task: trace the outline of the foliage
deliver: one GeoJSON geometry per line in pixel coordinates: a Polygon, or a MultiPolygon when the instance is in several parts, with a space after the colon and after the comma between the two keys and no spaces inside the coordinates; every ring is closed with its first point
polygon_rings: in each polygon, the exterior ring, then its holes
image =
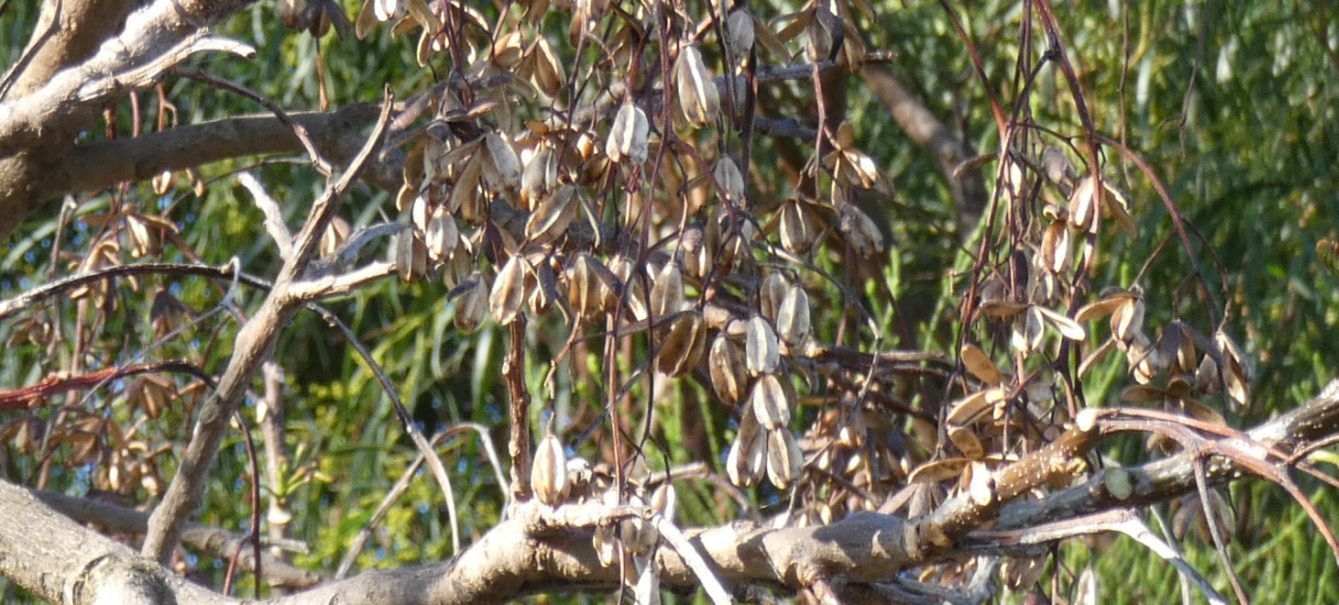
{"type": "MultiPolygon", "coordinates": [[[[722,3],[653,3],[676,9],[658,17],[631,1],[591,15],[590,36],[571,34],[584,17],[559,3],[487,4],[465,18],[461,58],[366,16],[380,1],[309,4],[343,8],[362,34],[315,36],[283,27],[305,20],[289,1],[257,3],[217,29],[259,49],[252,62],[210,56],[190,63],[296,111],[378,101],[384,84],[401,100],[432,91],[427,117],[397,134],[406,167],[400,192],[362,186],[338,210],[348,229],[395,221],[409,228],[372,248],[393,259],[404,280],[380,280],[328,305],[372,351],[425,435],[476,421],[500,449],[512,439],[522,469],[540,437],[556,434],[566,455],[590,460],[594,487],[626,485],[626,497],[652,499],[650,472],[694,468],[676,482],[680,526],[716,525],[760,513],[816,524],[904,497],[906,514],[925,510],[1007,456],[1035,450],[1085,406],[1140,404],[1247,427],[1303,402],[1334,374],[1339,272],[1326,266],[1339,235],[1339,89],[1339,29],[1322,3],[1077,3],[1054,15],[1092,123],[1086,125],[1034,2],[888,3],[837,2],[847,35],[838,66],[780,74],[767,68],[826,60],[814,2],[751,8],[776,33],[797,22],[783,58],[760,42],[748,61],[724,45],[734,21],[709,22],[722,3]],[[990,156],[968,168],[987,184],[988,209],[968,232],[932,150],[900,128],[860,76],[860,67],[890,70],[966,146],[990,156]],[[709,84],[737,67],[759,81],[755,109],[768,126],[745,129],[749,92],[709,84]],[[1022,126],[1003,157],[992,102],[1022,126]],[[958,465],[942,481],[910,482],[931,461],[958,465]],[[1089,150],[1099,132],[1103,194],[1096,194],[1089,150]],[[1182,213],[1188,233],[1179,235],[1154,179],[1182,213]],[[546,145],[556,156],[551,176],[531,171],[546,145]],[[1231,404],[1233,362],[1250,386],[1231,404]],[[908,354],[869,369],[876,350],[908,354]],[[550,217],[506,222],[508,209],[550,217]],[[1113,352],[1080,367],[1108,339],[1113,352]],[[1163,355],[1161,367],[1139,368],[1149,355],[1163,355]],[[1104,309],[1118,320],[1083,322],[1104,309]],[[738,462],[762,449],[762,466],[738,462]],[[967,45],[981,57],[984,85],[967,45]]],[[[221,266],[235,257],[248,274],[274,276],[283,262],[237,172],[251,169],[295,226],[325,185],[304,154],[234,159],[75,198],[69,218],[43,209],[9,236],[0,269],[3,298],[91,265],[99,242],[115,242],[104,266],[150,259],[221,266]]],[[[274,481],[288,534],[312,544],[294,563],[330,571],[417,452],[376,377],[339,334],[312,313],[298,315],[273,354],[284,370],[286,464],[274,481]]],[[[149,360],[183,359],[212,374],[226,366],[240,320],[221,301],[255,309],[264,292],[170,275],[100,284],[0,323],[9,350],[0,377],[5,388],[149,360]]],[[[146,375],[56,397],[24,414],[1,414],[5,476],[58,491],[152,503],[169,481],[204,386],[192,376],[146,375]]],[[[466,545],[498,522],[509,494],[528,498],[528,471],[500,486],[477,434],[464,432],[438,450],[453,480],[460,518],[449,519],[427,472],[392,505],[356,566],[390,568],[452,556],[452,522],[466,545]]],[[[1326,602],[1339,598],[1326,546],[1279,490],[1243,485],[1224,492],[1234,566],[1261,601],[1326,602]]],[[[1047,558],[1040,590],[1068,595],[1084,567],[1096,569],[1106,602],[1142,602],[1172,594],[1179,576],[1128,539],[1113,544],[1067,543],[1047,558]]],[[[182,125],[264,110],[252,101],[172,74],[139,98],[138,124],[125,99],[112,105],[112,132],[152,131],[165,98],[182,125]]],[[[238,499],[251,474],[241,433],[234,433],[210,471],[202,523],[247,530],[251,507],[238,499]]],[[[1,4],[0,63],[13,65],[32,29],[38,7],[1,4]]],[[[1226,593],[1228,572],[1192,527],[1185,541],[1189,560],[1226,593]]],[[[1144,439],[1119,438],[1103,453],[1127,466],[1155,455],[1144,439]]],[[[220,586],[227,566],[193,559],[184,562],[220,586]]],[[[427,31],[448,25],[414,12],[399,13],[427,31]]],[[[265,404],[258,392],[243,415],[257,425],[265,404]]],[[[1333,518],[1333,493],[1320,491],[1315,503],[1333,518]]]]}

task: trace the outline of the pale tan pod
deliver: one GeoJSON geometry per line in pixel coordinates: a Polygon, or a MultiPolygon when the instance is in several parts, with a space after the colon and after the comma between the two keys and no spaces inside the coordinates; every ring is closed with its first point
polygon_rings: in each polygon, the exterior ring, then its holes
{"type": "Polygon", "coordinates": [[[783,427],[768,432],[767,443],[767,472],[769,479],[778,489],[785,490],[800,478],[803,470],[804,456],[790,430],[783,427]]]}
{"type": "Polygon", "coordinates": [[[772,430],[787,426],[791,417],[791,403],[780,380],[776,375],[768,374],[761,377],[755,382],[750,395],[750,405],[758,421],[765,429],[772,430]]]}
{"type": "Polygon", "coordinates": [[[1078,231],[1086,231],[1095,233],[1097,229],[1098,209],[1096,205],[1096,190],[1091,175],[1083,178],[1070,196],[1068,208],[1068,212],[1072,228],[1078,231]]]}
{"type": "Polygon", "coordinates": [[[430,258],[437,262],[444,262],[451,256],[460,241],[460,233],[457,225],[451,214],[443,207],[438,207],[431,211],[425,231],[425,242],[430,258]]]}
{"type": "Polygon", "coordinates": [[[638,165],[646,162],[648,155],[649,124],[645,113],[629,99],[624,104],[616,115],[605,149],[606,154],[614,163],[626,160],[638,165]]]}
{"type": "Polygon", "coordinates": [[[568,299],[569,305],[579,318],[589,320],[604,312],[604,286],[596,272],[597,270],[593,265],[599,261],[587,253],[579,254],[567,271],[568,299]]]}
{"type": "Polygon", "coordinates": [[[847,235],[848,241],[858,256],[867,258],[883,251],[883,238],[876,224],[868,215],[853,204],[848,203],[841,206],[840,213],[840,227],[842,232],[847,235]]]}
{"type": "Polygon", "coordinates": [[[776,320],[778,333],[782,340],[792,347],[802,346],[808,339],[811,327],[810,322],[810,310],[809,299],[806,292],[800,286],[792,286],[788,291],[778,311],[776,320]]]}
{"type": "Polygon", "coordinates": [[[1125,300],[1111,316],[1110,325],[1114,338],[1128,343],[1137,333],[1142,332],[1145,314],[1145,306],[1141,297],[1133,297],[1125,300]]]}
{"type": "Polygon", "coordinates": [[[1240,408],[1244,408],[1250,404],[1249,384],[1253,377],[1254,369],[1251,361],[1236,343],[1221,327],[1215,334],[1214,341],[1221,352],[1225,365],[1219,370],[1229,398],[1240,408]]]}
{"type": "Polygon", "coordinates": [[[398,274],[403,281],[410,282],[422,276],[426,270],[427,253],[426,246],[419,240],[418,236],[410,231],[404,231],[395,235],[395,263],[398,274]]]}
{"type": "Polygon", "coordinates": [[[482,322],[488,313],[488,301],[489,289],[485,278],[477,272],[456,289],[461,290],[457,299],[454,318],[454,324],[456,328],[464,332],[474,331],[482,322]]]}
{"type": "Polygon", "coordinates": [[[488,152],[488,161],[484,167],[485,176],[491,185],[497,190],[510,189],[515,189],[520,186],[521,172],[521,164],[513,146],[503,136],[496,132],[490,132],[484,137],[485,146],[488,152]]]}
{"type": "Polygon", "coordinates": [[[536,205],[553,189],[557,182],[557,158],[554,150],[550,145],[541,144],[535,151],[526,165],[521,179],[520,196],[527,209],[533,211],[536,205]]]}
{"type": "Polygon", "coordinates": [[[656,488],[651,497],[651,507],[659,513],[664,518],[672,520],[677,509],[677,493],[671,482],[666,481],[656,488]]]}
{"type": "Polygon", "coordinates": [[[774,271],[766,276],[761,285],[759,295],[760,310],[763,316],[771,320],[775,320],[777,313],[791,286],[789,281],[780,271],[774,271]]]}
{"type": "Polygon", "coordinates": [[[744,353],[742,349],[723,334],[719,334],[713,342],[709,352],[708,365],[714,391],[721,400],[730,404],[738,403],[742,399],[747,380],[744,353]]]}
{"type": "Polygon", "coordinates": [[[543,198],[528,219],[525,230],[527,238],[538,244],[546,244],[564,235],[577,215],[578,206],[577,187],[568,183],[543,198]]]}
{"type": "Polygon", "coordinates": [[[737,206],[743,205],[746,191],[746,185],[742,175],[734,161],[728,155],[723,155],[713,164],[713,177],[730,202],[737,206]]]}
{"type": "Polygon", "coordinates": [[[720,113],[719,93],[710,72],[706,67],[698,50],[693,45],[681,48],[674,67],[674,74],[680,108],[686,121],[694,126],[699,127],[712,123],[720,113]]]}
{"type": "Polygon", "coordinates": [[[702,346],[700,342],[705,340],[705,331],[700,313],[692,312],[680,316],[672,324],[660,345],[656,360],[656,369],[661,373],[672,377],[681,375],[691,370],[696,364],[694,352],[700,357],[702,346]]]}
{"type": "Polygon", "coordinates": [[[746,359],[749,372],[754,375],[774,373],[779,363],[779,347],[776,335],[770,324],[762,316],[755,315],[748,323],[746,333],[746,359]]]}
{"type": "Polygon", "coordinates": [[[786,202],[782,205],[779,222],[780,237],[783,248],[792,253],[799,255],[806,254],[812,247],[817,236],[817,232],[811,216],[804,209],[801,202],[795,200],[786,202]]]}
{"type": "Polygon", "coordinates": [[[652,285],[650,300],[652,315],[658,318],[677,313],[683,309],[684,303],[684,291],[681,272],[676,261],[671,258],[656,275],[652,285]]]}
{"type": "Polygon", "coordinates": [[[1063,314],[1056,312],[1044,307],[1038,306],[1037,309],[1046,321],[1052,325],[1063,336],[1071,340],[1082,341],[1086,338],[1086,331],[1076,322],[1063,314]]]}
{"type": "Polygon", "coordinates": [[[755,430],[754,434],[746,435],[741,427],[740,433],[736,438],[732,445],[727,458],[727,473],[734,486],[747,487],[757,484],[766,470],[767,462],[767,443],[766,434],[755,430]]]}
{"type": "Polygon", "coordinates": [[[548,433],[539,443],[531,470],[531,485],[536,495],[541,502],[550,506],[558,506],[567,497],[568,486],[566,469],[567,457],[562,445],[554,435],[548,433]]]}
{"type": "Polygon", "coordinates": [[[535,56],[535,63],[534,78],[539,88],[547,95],[551,97],[557,96],[566,84],[567,80],[563,66],[550,44],[541,36],[532,50],[535,56]]]}
{"type": "Polygon", "coordinates": [[[495,321],[504,325],[511,323],[520,311],[526,300],[526,277],[528,265],[520,254],[516,254],[509,258],[497,275],[492,288],[489,299],[490,312],[495,321]]]}
{"type": "Polygon", "coordinates": [[[989,385],[997,385],[1003,382],[1004,377],[997,367],[981,349],[971,344],[964,344],[960,351],[964,365],[969,372],[978,379],[989,385]]]}
{"type": "Polygon", "coordinates": [[[732,52],[736,62],[742,62],[748,55],[754,44],[755,38],[755,32],[752,14],[747,7],[741,7],[731,12],[727,18],[726,29],[727,37],[727,43],[732,52]]]}

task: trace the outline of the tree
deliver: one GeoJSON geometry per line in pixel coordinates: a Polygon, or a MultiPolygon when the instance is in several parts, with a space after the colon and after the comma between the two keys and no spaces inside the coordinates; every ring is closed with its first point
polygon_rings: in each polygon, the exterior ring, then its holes
{"type": "MultiPolygon", "coordinates": [[[[1280,400],[1235,336],[1254,302],[1127,129],[1122,51],[1105,38],[1091,52],[1122,55],[1119,101],[1084,68],[1066,23],[1047,0],[966,13],[946,3],[919,21],[943,28],[962,76],[947,103],[897,70],[910,70],[877,31],[886,10],[858,1],[779,5],[588,0],[471,6],[431,0],[229,2],[87,0],[9,7],[29,37],[0,85],[0,236],[10,240],[0,324],[12,349],[1,394],[0,570],[11,593],[62,602],[227,602],[235,581],[279,602],[493,602],[544,592],[628,593],[639,603],[693,590],[713,602],[764,598],[768,591],[827,602],[982,602],[1010,589],[1053,600],[1097,598],[1096,574],[1069,569],[1059,545],[1083,536],[1122,534],[1170,563],[1188,596],[1248,598],[1229,549],[1251,518],[1226,485],[1249,474],[1284,488],[1339,562],[1339,546],[1311,495],[1338,483],[1321,467],[1339,422],[1339,384],[1319,387],[1304,405],[1264,418],[1280,400]],[[313,75],[312,112],[274,85],[285,62],[313,75]],[[1225,580],[1206,579],[1177,545],[1198,528],[1225,580]],[[899,188],[877,148],[925,167],[925,190],[899,188]],[[373,538],[394,555],[363,555],[362,564],[431,563],[347,576],[373,538]],[[987,49],[973,33],[997,18],[1018,30],[987,49]],[[912,145],[895,153],[871,134],[894,122],[912,145]],[[903,278],[906,268],[948,273],[931,281],[903,278]],[[472,435],[474,450],[440,451],[472,435]],[[856,111],[871,96],[888,111],[856,111]],[[423,465],[435,484],[413,481],[423,465]]],[[[1210,21],[1199,14],[1199,42],[1179,118],[1189,124],[1210,21]]],[[[1332,62],[1323,11],[1314,38],[1332,62]]],[[[1332,233],[1312,258],[1337,255],[1332,233]]]]}

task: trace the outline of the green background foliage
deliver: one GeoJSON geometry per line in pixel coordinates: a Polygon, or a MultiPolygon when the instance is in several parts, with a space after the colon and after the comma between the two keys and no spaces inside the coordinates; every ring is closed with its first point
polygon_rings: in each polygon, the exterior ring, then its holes
{"type": "MultiPolygon", "coordinates": [[[[1144,157],[1207,243],[1194,248],[1218,304],[1230,302],[1229,329],[1257,361],[1254,405],[1229,421],[1244,427],[1297,405],[1330,379],[1339,356],[1339,277],[1317,258],[1317,242],[1339,237],[1339,22],[1326,2],[1109,2],[1054,3],[1096,127],[1144,157]]],[[[314,315],[300,315],[275,352],[288,372],[291,533],[313,545],[296,563],[330,569],[415,453],[373,377],[341,340],[314,315]]],[[[492,427],[495,443],[505,444],[505,391],[499,379],[503,336],[495,325],[465,336],[450,328],[451,308],[440,280],[406,285],[390,279],[331,306],[374,351],[427,433],[466,419],[492,427]]],[[[864,149],[892,176],[899,193],[879,206],[892,237],[885,286],[901,300],[929,307],[962,291],[966,252],[955,236],[949,196],[932,158],[905,136],[856,76],[849,80],[848,112],[864,149]]],[[[877,2],[878,22],[865,24],[868,46],[898,53],[892,71],[942,120],[955,126],[976,149],[992,153],[999,145],[984,91],[939,2],[877,2]]],[[[1339,572],[1301,510],[1278,489],[1256,483],[1233,487],[1234,502],[1250,502],[1247,529],[1228,551],[1257,602],[1318,603],[1339,601],[1339,572]]],[[[222,264],[235,255],[250,274],[273,275],[280,261],[261,227],[261,214],[230,175],[253,159],[206,166],[201,175],[217,180],[200,199],[182,186],[155,202],[147,185],[138,185],[137,198],[166,212],[203,263],[222,264]]],[[[200,60],[198,66],[277,99],[289,110],[317,109],[317,41],[282,29],[270,3],[261,1],[227,24],[227,33],[252,42],[260,52],[250,63],[231,57],[200,60]]],[[[331,104],[377,100],[386,82],[401,96],[423,89],[436,75],[414,64],[412,36],[393,39],[380,29],[366,41],[322,39],[331,104]]],[[[393,509],[358,560],[359,569],[441,560],[451,554],[450,533],[435,484],[423,474],[393,509]]],[[[1076,542],[1062,547],[1063,584],[1091,561],[1099,573],[1105,603],[1165,602],[1178,588],[1175,570],[1123,538],[1111,544],[1076,542]]],[[[668,461],[687,464],[704,454],[718,467],[729,421],[701,388],[684,380],[656,402],[668,461]]],[[[1096,281],[1127,285],[1171,230],[1168,215],[1147,178],[1107,149],[1105,171],[1133,200],[1139,239],[1104,238],[1101,253],[1120,260],[1096,281]]],[[[476,438],[466,433],[441,450],[455,484],[465,543],[495,524],[504,500],[476,438]]],[[[1006,104],[1014,98],[1020,3],[991,0],[960,12],[981,51],[986,73],[1006,104]]],[[[214,308],[221,292],[203,280],[158,281],[155,277],[120,298],[124,306],[106,329],[117,345],[101,352],[104,363],[126,362],[150,345],[147,286],[161,282],[198,313],[214,308]]],[[[1173,240],[1142,279],[1152,326],[1179,318],[1211,333],[1185,251],[1173,240]]],[[[0,247],[0,297],[24,290],[48,274],[55,206],[36,214],[0,247]]],[[[247,528],[245,452],[234,433],[213,470],[203,521],[223,528],[247,528]]],[[[1038,122],[1067,138],[1046,143],[1082,145],[1081,126],[1062,74],[1051,66],[1042,71],[1030,107],[1038,122]]],[[[250,102],[187,80],[168,79],[167,90],[183,124],[262,110],[250,102]]],[[[268,162],[258,172],[295,226],[323,184],[304,162],[268,162]]],[[[216,314],[193,337],[169,342],[150,356],[203,358],[206,371],[221,369],[237,326],[224,314],[216,314]]],[[[699,481],[681,485],[680,521],[687,525],[725,522],[737,515],[738,506],[699,481]]],[[[69,360],[28,345],[5,352],[0,387],[31,384],[69,360]]],[[[37,7],[16,1],[0,19],[0,65],[14,62],[32,27],[37,7]]],[[[898,347],[952,350],[952,299],[940,314],[912,317],[917,342],[894,342],[898,347]]],[[[534,393],[544,393],[545,362],[562,346],[562,329],[534,329],[526,376],[534,393]]],[[[396,214],[389,195],[361,185],[340,210],[355,225],[396,214]]],[[[555,408],[595,405],[603,388],[583,381],[594,372],[558,373],[555,408]]],[[[1228,581],[1213,550],[1191,537],[1187,557],[1225,592],[1228,581]]],[[[886,334],[897,334],[883,285],[870,284],[865,296],[886,334]]],[[[178,436],[187,421],[180,405],[144,428],[149,435],[178,436]]],[[[77,493],[88,488],[87,469],[58,466],[51,486],[77,493]]],[[[1120,369],[1109,365],[1086,390],[1090,403],[1113,399],[1106,386],[1120,369]]],[[[1141,440],[1115,443],[1110,454],[1130,463],[1145,455],[1141,440]]],[[[1327,519],[1339,519],[1339,502],[1303,481],[1327,519]]],[[[74,226],[62,249],[73,256],[86,248],[89,226],[74,226]]],[[[2,471],[12,478],[31,478],[33,462],[11,457],[2,471]]],[[[103,387],[112,417],[130,415],[113,384],[103,387]]],[[[757,155],[754,182],[776,183],[783,177],[757,155]]],[[[47,310],[69,333],[75,328],[68,301],[47,310]]],[[[120,103],[116,119],[129,131],[129,104],[120,103]]],[[[83,214],[107,208],[103,198],[81,206],[83,214]]],[[[259,294],[242,290],[235,300],[253,306],[259,294]]],[[[18,322],[0,323],[0,339],[8,339],[18,322]]],[[[775,494],[757,493],[755,503],[775,505],[775,494]]],[[[165,260],[185,260],[170,246],[165,260]]],[[[578,361],[599,351],[578,349],[578,361]]],[[[153,128],[151,108],[142,123],[153,128]]]]}

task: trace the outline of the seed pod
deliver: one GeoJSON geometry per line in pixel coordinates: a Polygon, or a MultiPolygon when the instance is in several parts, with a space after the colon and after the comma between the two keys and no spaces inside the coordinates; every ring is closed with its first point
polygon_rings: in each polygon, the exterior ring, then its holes
{"type": "Polygon", "coordinates": [[[755,430],[750,434],[745,434],[742,421],[740,431],[732,445],[727,457],[726,467],[728,476],[733,484],[740,487],[748,487],[756,484],[761,478],[767,467],[767,441],[766,434],[756,429],[756,421],[754,421],[755,430]]]}
{"type": "Polygon", "coordinates": [[[661,516],[672,521],[677,508],[677,494],[672,484],[668,481],[663,483],[653,492],[651,500],[651,507],[657,511],[661,516]]]}
{"type": "Polygon", "coordinates": [[[648,155],[648,145],[649,125],[645,113],[629,99],[624,104],[616,115],[605,149],[606,155],[614,162],[629,161],[636,166],[646,162],[648,155]]]}
{"type": "Polygon", "coordinates": [[[520,196],[527,209],[534,211],[535,206],[557,185],[558,160],[553,148],[547,145],[541,145],[533,154],[526,166],[521,179],[520,196]]]}
{"type": "Polygon", "coordinates": [[[579,254],[567,271],[568,297],[568,303],[579,318],[587,320],[591,320],[604,312],[604,300],[603,285],[598,275],[595,265],[599,263],[598,259],[585,252],[579,254]]]}
{"type": "MultiPolygon", "coordinates": [[[[624,308],[631,312],[632,316],[639,321],[647,319],[649,309],[644,284],[640,279],[633,279],[633,261],[622,255],[612,258],[610,264],[610,271],[622,285],[625,297],[624,308]]],[[[613,288],[607,287],[604,289],[606,304],[606,309],[614,309],[618,301],[618,296],[613,288]]]]}
{"type": "Polygon", "coordinates": [[[746,334],[746,359],[749,372],[754,375],[774,373],[779,363],[779,349],[776,335],[770,324],[760,316],[756,315],[748,323],[746,334]]]}
{"type": "Polygon", "coordinates": [[[347,239],[351,231],[351,226],[346,220],[339,216],[334,216],[323,232],[319,245],[319,253],[321,258],[328,258],[334,255],[347,239]]]}
{"type": "Polygon", "coordinates": [[[460,240],[460,233],[453,217],[445,208],[439,206],[432,211],[425,230],[425,243],[430,258],[437,262],[446,261],[454,251],[460,240]]]}
{"type": "Polygon", "coordinates": [[[780,237],[783,248],[793,254],[802,255],[808,253],[818,235],[812,219],[799,200],[785,202],[781,209],[779,224],[780,237]]]}
{"type": "Polygon", "coordinates": [[[427,256],[426,247],[416,234],[409,231],[404,231],[396,235],[393,248],[395,255],[395,264],[400,278],[406,282],[410,282],[420,277],[426,272],[427,256]]]}
{"type": "Polygon", "coordinates": [[[682,375],[692,370],[700,360],[706,338],[705,328],[700,313],[693,312],[682,315],[674,321],[659,349],[656,359],[656,367],[658,372],[672,377],[682,375]]]}
{"type": "Polygon", "coordinates": [[[520,311],[526,299],[526,281],[528,265],[519,253],[510,258],[499,272],[494,282],[489,299],[490,312],[495,321],[504,325],[511,323],[520,311]]]}
{"type": "Polygon", "coordinates": [[[683,260],[685,272],[704,280],[713,267],[715,260],[715,237],[710,237],[706,229],[699,225],[691,225],[685,228],[679,240],[679,250],[683,260]]]}
{"type": "Polygon", "coordinates": [[[769,479],[777,489],[785,490],[799,478],[803,470],[804,460],[803,454],[789,429],[785,428],[779,428],[769,432],[767,440],[767,472],[769,479]]]}
{"type": "Polygon", "coordinates": [[[791,417],[791,401],[780,379],[776,375],[769,374],[761,377],[756,381],[750,395],[750,405],[758,421],[765,429],[772,430],[787,426],[791,417]]]}
{"type": "Polygon", "coordinates": [[[806,292],[800,286],[791,286],[778,311],[776,320],[778,332],[781,339],[792,347],[801,347],[807,340],[810,333],[810,310],[809,299],[806,292]]]}
{"type": "Polygon", "coordinates": [[[764,317],[775,321],[779,309],[784,301],[791,287],[789,280],[781,272],[772,272],[765,277],[760,288],[759,297],[760,309],[764,317]]]}
{"type": "Polygon", "coordinates": [[[1249,384],[1253,377],[1254,371],[1251,361],[1243,352],[1237,344],[1221,327],[1215,334],[1214,342],[1221,352],[1224,364],[1220,371],[1228,396],[1242,410],[1250,404],[1249,384]]]}
{"type": "Polygon", "coordinates": [[[568,490],[566,467],[567,459],[562,445],[554,435],[548,434],[539,443],[531,471],[531,484],[537,497],[541,502],[550,506],[557,506],[566,498],[568,490]]]}
{"type": "Polygon", "coordinates": [[[521,178],[521,167],[519,159],[510,142],[497,132],[490,132],[484,137],[485,147],[489,155],[483,167],[485,179],[495,190],[511,190],[519,187],[521,178]]]}
{"type": "MultiPolygon", "coordinates": [[[[454,326],[463,332],[470,332],[478,328],[488,313],[488,285],[484,277],[476,272],[468,279],[452,291],[457,299],[454,318],[454,326]]],[[[448,297],[453,296],[449,292],[448,297]]]]}
{"type": "Polygon", "coordinates": [[[709,352],[708,367],[714,391],[723,402],[730,404],[738,403],[742,398],[747,379],[744,354],[741,348],[721,333],[716,337],[709,352]]]}
{"type": "Polygon", "coordinates": [[[1043,268],[1050,273],[1062,273],[1068,268],[1071,262],[1071,253],[1070,232],[1066,224],[1060,221],[1053,221],[1046,230],[1043,236],[1040,258],[1043,264],[1043,268]]]}
{"type": "Polygon", "coordinates": [[[1043,322],[1042,315],[1037,306],[1029,306],[1023,316],[1015,320],[1010,342],[1012,347],[1022,354],[1027,355],[1041,347],[1043,332],[1043,322]]]}
{"type": "Polygon", "coordinates": [[[1098,226],[1098,209],[1096,203],[1096,188],[1091,176],[1087,176],[1081,180],[1079,184],[1072,193],[1069,200],[1068,211],[1071,227],[1077,231],[1085,231],[1096,234],[1098,226]]]}
{"type": "Polygon", "coordinates": [[[747,57],[754,44],[755,38],[755,32],[753,20],[753,16],[747,7],[742,7],[731,12],[727,19],[727,43],[736,61],[741,62],[747,57]]]}
{"type": "Polygon", "coordinates": [[[400,0],[369,0],[373,5],[374,14],[379,22],[385,22],[403,15],[403,7],[400,0]]]}
{"type": "Polygon", "coordinates": [[[1142,332],[1145,314],[1145,306],[1141,297],[1132,297],[1126,299],[1111,316],[1110,327],[1113,335],[1117,340],[1128,343],[1134,338],[1136,333],[1142,332]]]}
{"type": "Polygon", "coordinates": [[[1221,376],[1218,364],[1210,354],[1205,354],[1202,358],[1195,372],[1195,387],[1197,391],[1207,394],[1213,394],[1218,392],[1221,388],[1221,376]]]}
{"type": "Polygon", "coordinates": [[[577,189],[575,185],[568,184],[563,186],[544,198],[538,205],[527,221],[525,233],[530,240],[538,244],[546,244],[565,234],[576,216],[578,207],[577,189]]]}
{"type": "Polygon", "coordinates": [[[840,214],[840,230],[847,235],[849,243],[858,256],[868,258],[883,251],[883,238],[877,226],[869,216],[853,204],[847,204],[841,205],[840,214]]]}
{"type": "MultiPolygon", "coordinates": [[[[558,95],[567,82],[563,67],[552,48],[545,38],[541,36],[530,52],[534,58],[534,65],[533,76],[538,88],[551,98],[558,95]]],[[[546,12],[542,10],[536,11],[532,7],[532,12],[542,15],[546,12]]]]}
{"type": "Polygon", "coordinates": [[[685,120],[697,128],[713,122],[720,113],[720,99],[713,78],[703,62],[700,52],[693,45],[681,48],[674,67],[674,76],[678,93],[679,105],[685,120]]]}
{"type": "Polygon", "coordinates": [[[725,194],[727,200],[732,206],[740,207],[744,205],[746,190],[746,184],[743,177],[734,161],[729,156],[723,155],[713,164],[713,178],[725,194]]]}
{"type": "Polygon", "coordinates": [[[539,263],[527,277],[527,284],[528,300],[532,313],[536,315],[543,315],[550,309],[559,295],[558,290],[556,273],[551,265],[547,263],[539,263]]]}
{"type": "Polygon", "coordinates": [[[651,313],[658,318],[677,313],[683,309],[684,303],[684,297],[682,277],[677,263],[671,258],[655,277],[651,292],[651,313]]]}

